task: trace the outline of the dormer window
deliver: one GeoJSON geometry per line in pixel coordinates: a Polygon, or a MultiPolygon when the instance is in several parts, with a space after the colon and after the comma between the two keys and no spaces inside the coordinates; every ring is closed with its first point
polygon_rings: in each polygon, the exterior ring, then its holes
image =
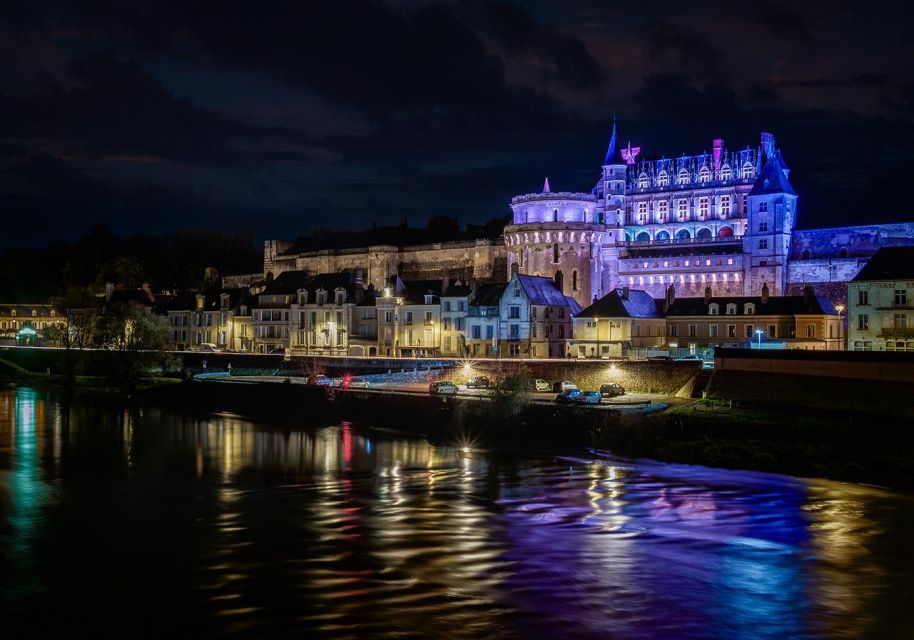
{"type": "Polygon", "coordinates": [[[726,307],[726,315],[735,315],[737,310],[737,305],[734,303],[729,303],[726,307]]]}
{"type": "Polygon", "coordinates": [[[685,185],[689,183],[689,176],[687,171],[684,169],[678,173],[677,183],[680,185],[685,185]]]}
{"type": "Polygon", "coordinates": [[[766,201],[761,201],[763,202],[759,202],[758,208],[758,212],[767,212],[768,210],[768,202],[766,201]]]}
{"type": "Polygon", "coordinates": [[[754,173],[753,168],[751,164],[747,163],[742,167],[741,176],[744,179],[748,179],[752,178],[754,173]]]}
{"type": "Polygon", "coordinates": [[[50,312],[50,316],[52,317],[56,316],[56,311],[52,309],[50,312]]]}
{"type": "Polygon", "coordinates": [[[713,315],[714,316],[719,315],[719,304],[717,303],[713,303],[709,305],[709,315],[713,315]]]}
{"type": "Polygon", "coordinates": [[[327,291],[321,289],[316,292],[316,302],[318,305],[322,305],[326,303],[327,297],[327,291]]]}
{"type": "Polygon", "coordinates": [[[37,317],[37,310],[33,309],[31,312],[32,317],[37,317]]]}
{"type": "Polygon", "coordinates": [[[427,293],[424,297],[424,303],[427,305],[431,305],[432,303],[433,296],[427,293]]]}
{"type": "Polygon", "coordinates": [[[706,167],[702,167],[699,173],[698,181],[702,183],[710,181],[710,170],[706,167]]]}
{"type": "Polygon", "coordinates": [[[339,288],[335,293],[336,298],[335,301],[337,305],[341,305],[345,302],[346,294],[345,290],[339,288]]]}
{"type": "Polygon", "coordinates": [[[301,289],[297,291],[298,295],[298,304],[301,305],[307,304],[308,298],[308,293],[306,289],[301,289]]]}
{"type": "Polygon", "coordinates": [[[646,174],[642,173],[639,177],[638,182],[638,187],[643,189],[649,187],[649,179],[646,174]]]}
{"type": "Polygon", "coordinates": [[[669,186],[669,175],[666,171],[662,171],[657,178],[657,182],[658,186],[669,186]]]}
{"type": "MultiPolygon", "coordinates": [[[[519,298],[521,297],[520,290],[519,286],[515,286],[514,290],[514,294],[513,294],[515,298],[519,298]]],[[[15,311],[14,314],[15,316],[15,311]]]]}
{"type": "Polygon", "coordinates": [[[751,303],[746,303],[744,306],[744,314],[747,315],[754,315],[755,311],[755,305],[751,303]]]}
{"type": "Polygon", "coordinates": [[[724,165],[720,171],[720,180],[730,180],[732,176],[732,171],[729,165],[724,165]]]}

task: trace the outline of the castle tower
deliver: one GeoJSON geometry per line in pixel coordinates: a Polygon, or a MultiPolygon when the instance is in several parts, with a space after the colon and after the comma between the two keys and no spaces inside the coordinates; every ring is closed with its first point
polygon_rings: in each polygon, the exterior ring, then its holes
{"type": "Polygon", "coordinates": [[[754,184],[748,195],[748,214],[746,232],[743,238],[743,250],[748,260],[745,278],[746,290],[752,292],[759,291],[767,282],[772,295],[786,295],[788,286],[787,265],[790,248],[790,240],[796,214],[797,196],[788,180],[788,171],[778,150],[774,147],[774,139],[771,134],[762,133],[762,167],[754,184]]]}
{"type": "Polygon", "coordinates": [[[542,192],[517,196],[512,199],[513,222],[504,229],[504,238],[508,253],[508,276],[515,271],[524,274],[555,278],[557,272],[563,273],[561,278],[563,293],[574,298],[584,308],[600,293],[601,251],[605,230],[597,197],[591,193],[567,192],[553,192],[547,179],[542,192]]]}

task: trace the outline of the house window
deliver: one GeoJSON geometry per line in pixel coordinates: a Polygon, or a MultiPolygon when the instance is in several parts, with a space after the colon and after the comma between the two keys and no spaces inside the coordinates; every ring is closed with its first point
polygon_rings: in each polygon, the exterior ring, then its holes
{"type": "Polygon", "coordinates": [[[678,328],[676,324],[672,322],[669,326],[669,336],[672,337],[677,337],[678,332],[678,328]]]}
{"type": "Polygon", "coordinates": [[[894,314],[894,329],[907,329],[907,314],[894,314]]]}
{"type": "Polygon", "coordinates": [[[494,335],[494,328],[492,325],[488,325],[487,327],[486,325],[486,339],[490,340],[493,339],[494,335]]]}
{"type": "Polygon", "coordinates": [[[709,325],[709,336],[712,338],[717,338],[718,336],[718,325],[716,324],[711,324],[713,325],[709,325]]]}
{"type": "Polygon", "coordinates": [[[430,324],[432,322],[433,316],[432,312],[430,311],[426,311],[425,314],[425,322],[426,324],[430,324]]]}
{"type": "Polygon", "coordinates": [[[745,326],[745,337],[749,338],[753,337],[754,331],[754,325],[749,324],[745,326]]]}
{"type": "Polygon", "coordinates": [[[731,324],[727,326],[727,334],[729,338],[735,338],[735,325],[731,324]]]}
{"type": "Polygon", "coordinates": [[[762,239],[760,240],[759,241],[759,249],[767,249],[768,247],[768,240],[766,239],[762,239]]]}
{"type": "Polygon", "coordinates": [[[906,289],[894,289],[894,306],[906,306],[906,289]]]}
{"type": "Polygon", "coordinates": [[[726,314],[729,315],[735,315],[736,313],[736,304],[734,303],[728,303],[726,309],[726,314]]]}
{"type": "Polygon", "coordinates": [[[750,315],[754,314],[755,308],[753,304],[751,303],[747,303],[744,308],[744,314],[749,315],[750,315]]]}
{"type": "Polygon", "coordinates": [[[477,340],[481,339],[481,327],[477,325],[474,325],[471,330],[472,332],[472,339],[477,340]]]}
{"type": "Polygon", "coordinates": [[[768,336],[769,338],[773,338],[777,337],[776,325],[774,324],[769,324],[768,327],[768,336]]]}
{"type": "Polygon", "coordinates": [[[759,225],[759,232],[767,232],[768,230],[768,223],[766,222],[760,222],[759,225]]]}
{"type": "Polygon", "coordinates": [[[509,318],[514,319],[520,319],[520,306],[510,306],[509,309],[509,318]]]}
{"type": "Polygon", "coordinates": [[[448,312],[451,311],[451,302],[449,301],[445,301],[444,304],[444,311],[448,312]]]}
{"type": "Polygon", "coordinates": [[[412,324],[413,316],[413,315],[412,311],[407,311],[405,314],[405,324],[410,325],[408,324],[412,324]]]}
{"type": "Polygon", "coordinates": [[[713,303],[709,305],[709,315],[719,315],[719,306],[717,303],[713,303]]]}
{"type": "Polygon", "coordinates": [[[519,338],[519,324],[509,324],[509,334],[510,338],[515,339],[519,338]]]}
{"type": "Polygon", "coordinates": [[[689,324],[688,327],[688,332],[689,337],[696,337],[697,335],[697,325],[693,324],[689,324]]]}
{"type": "Polygon", "coordinates": [[[806,337],[809,338],[814,338],[815,336],[815,325],[813,324],[807,324],[806,327],[806,337]]]}
{"type": "Polygon", "coordinates": [[[869,329],[868,322],[868,314],[860,314],[858,317],[858,330],[864,330],[864,331],[869,329]]]}
{"type": "Polygon", "coordinates": [[[767,201],[763,201],[758,203],[758,212],[762,212],[763,213],[768,211],[768,203],[767,201]]]}

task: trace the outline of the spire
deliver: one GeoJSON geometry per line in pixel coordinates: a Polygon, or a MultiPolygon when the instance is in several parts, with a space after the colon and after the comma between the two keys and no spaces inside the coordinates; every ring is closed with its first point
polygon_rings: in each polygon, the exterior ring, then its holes
{"type": "Polygon", "coordinates": [[[787,173],[780,161],[780,154],[776,152],[770,155],[761,170],[748,196],[763,195],[777,193],[785,193],[791,195],[796,195],[787,178],[787,173]]]}
{"type": "Polygon", "coordinates": [[[603,165],[620,164],[618,155],[619,151],[618,137],[617,134],[615,112],[613,115],[613,127],[610,141],[604,160],[603,165]]]}
{"type": "Polygon", "coordinates": [[[548,176],[547,178],[546,176],[543,188],[543,193],[550,193],[551,191],[550,185],[548,176]]]}

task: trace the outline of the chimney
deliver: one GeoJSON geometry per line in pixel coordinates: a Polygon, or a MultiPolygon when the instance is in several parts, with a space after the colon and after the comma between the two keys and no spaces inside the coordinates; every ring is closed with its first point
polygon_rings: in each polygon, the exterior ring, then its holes
{"type": "Polygon", "coordinates": [[[364,278],[362,269],[357,269],[353,275],[353,284],[356,289],[363,289],[364,285],[364,278]]]}
{"type": "Polygon", "coordinates": [[[766,281],[763,285],[761,293],[761,304],[767,304],[769,300],[769,289],[766,281]]]}
{"type": "Polygon", "coordinates": [[[478,283],[476,278],[472,278],[469,283],[470,289],[470,300],[475,299],[478,291],[478,283]]]}
{"type": "Polygon", "coordinates": [[[513,262],[511,265],[511,276],[513,276],[517,274],[519,270],[519,266],[517,262],[513,262]]]}
{"type": "Polygon", "coordinates": [[[712,296],[712,290],[709,284],[705,289],[704,296],[704,303],[706,304],[710,304],[712,296]]]}
{"type": "Polygon", "coordinates": [[[670,283],[667,288],[665,294],[665,298],[663,307],[664,313],[668,312],[673,303],[675,299],[675,291],[672,283],[670,283]]]}
{"type": "Polygon", "coordinates": [[[561,270],[557,270],[554,276],[554,282],[556,287],[560,292],[564,293],[563,284],[563,274],[561,270]]]}
{"type": "Polygon", "coordinates": [[[627,285],[622,288],[622,299],[627,300],[629,299],[630,295],[630,289],[627,285]]]}
{"type": "Polygon", "coordinates": [[[449,276],[445,275],[442,280],[442,287],[441,292],[444,296],[446,292],[449,287],[450,281],[449,276]]]}

